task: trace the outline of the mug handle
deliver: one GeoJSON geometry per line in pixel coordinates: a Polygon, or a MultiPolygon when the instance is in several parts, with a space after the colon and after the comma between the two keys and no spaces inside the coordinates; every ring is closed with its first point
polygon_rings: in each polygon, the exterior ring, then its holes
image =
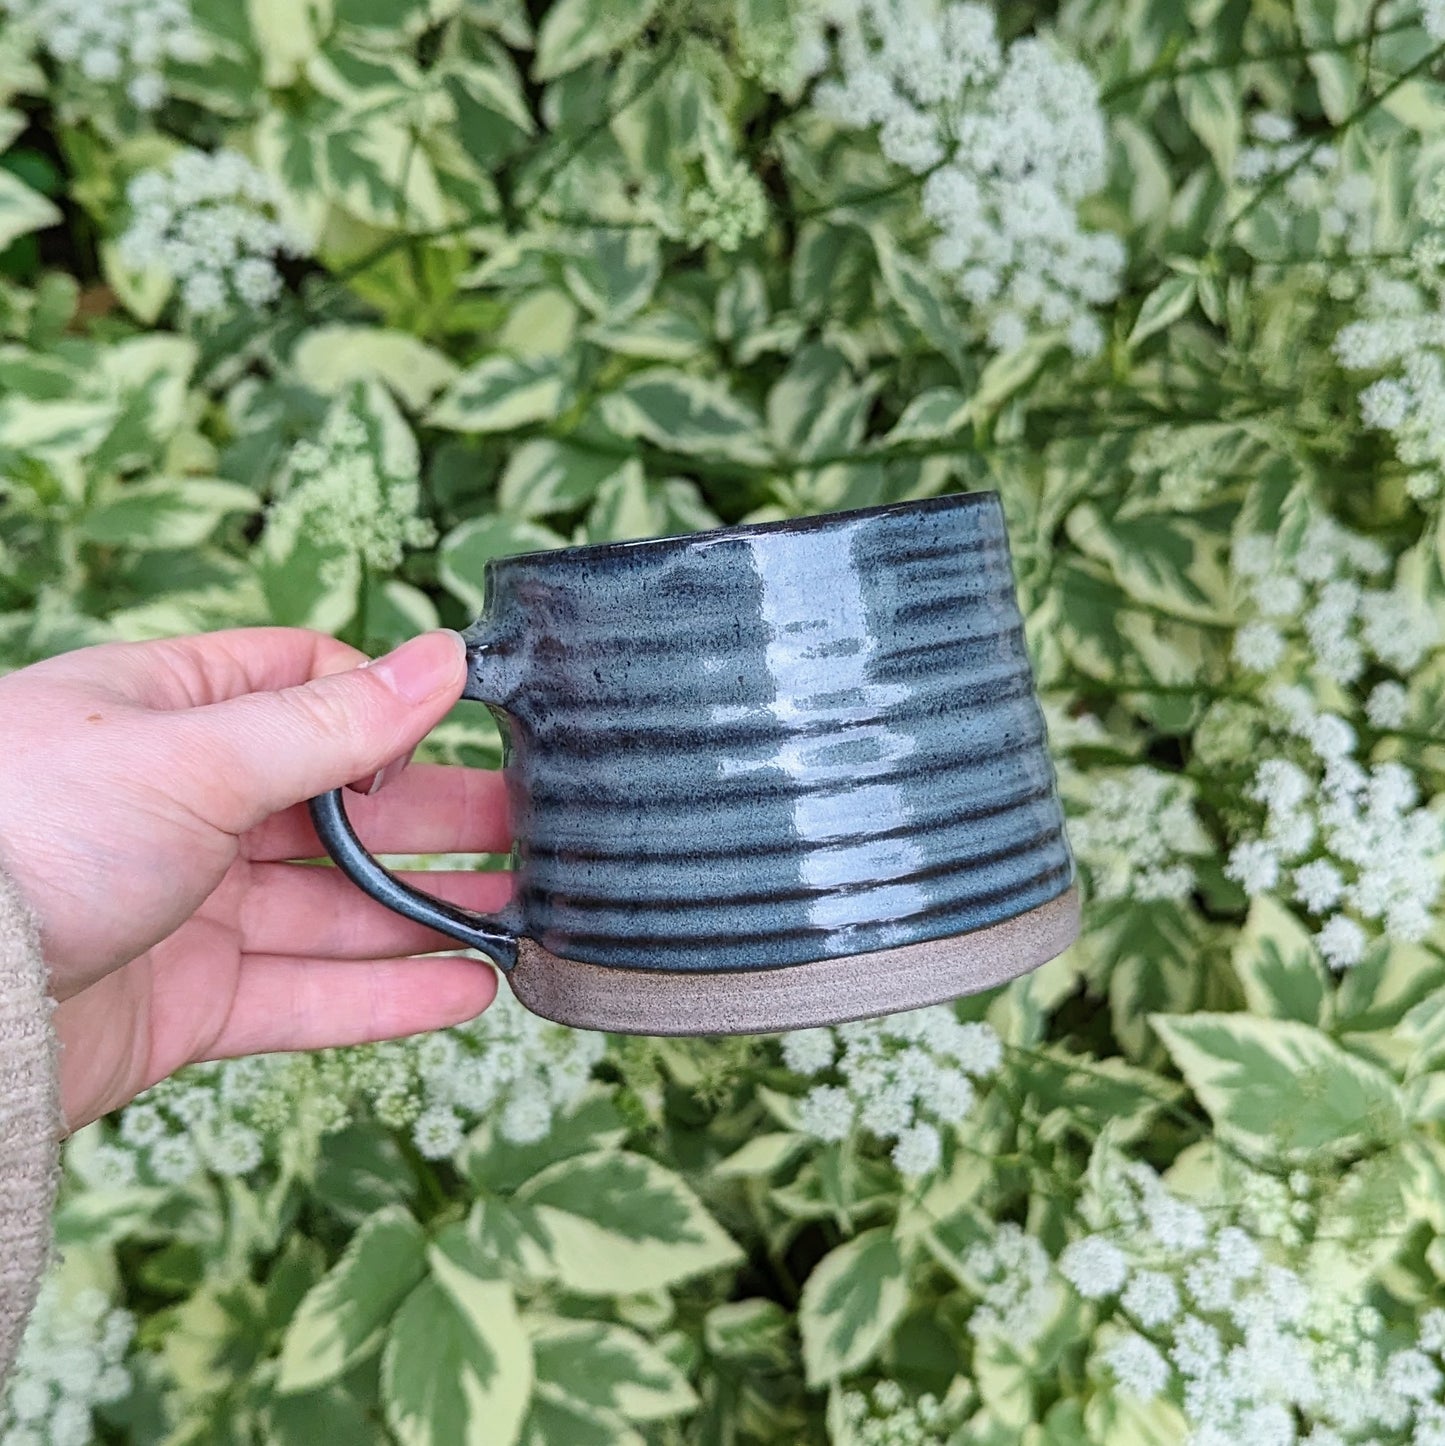
{"type": "Polygon", "coordinates": [[[503,972],[510,972],[517,960],[519,935],[500,918],[489,917],[421,891],[393,876],[361,843],[347,815],[341,788],[309,799],[307,807],[321,843],[342,873],[371,897],[402,916],[446,934],[483,953],[503,972]]]}

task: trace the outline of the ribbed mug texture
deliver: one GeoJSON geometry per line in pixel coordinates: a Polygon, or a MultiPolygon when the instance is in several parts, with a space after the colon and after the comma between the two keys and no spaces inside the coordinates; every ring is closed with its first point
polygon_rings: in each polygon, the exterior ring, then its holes
{"type": "Polygon", "coordinates": [[[774,525],[500,559],[488,565],[485,614],[468,632],[472,666],[465,696],[492,703],[503,729],[518,881],[510,922],[557,956],[625,969],[753,971],[952,936],[1021,915],[1066,891],[1074,872],[1024,641],[1001,506],[993,493],[971,493],[774,525]]]}

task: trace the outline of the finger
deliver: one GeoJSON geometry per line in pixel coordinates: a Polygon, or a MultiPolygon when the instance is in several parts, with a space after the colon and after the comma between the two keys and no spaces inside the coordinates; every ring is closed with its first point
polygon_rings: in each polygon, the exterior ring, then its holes
{"type": "Polygon", "coordinates": [[[367,796],[375,795],[399,777],[409,765],[415,750],[411,749],[401,756],[388,762],[382,769],[365,779],[349,782],[346,786],[349,790],[367,796]]]}
{"type": "Polygon", "coordinates": [[[176,710],[206,706],[259,691],[278,690],[366,663],[367,654],[312,628],[254,627],[133,643],[106,643],[51,659],[54,671],[80,670],[88,681],[116,697],[153,709],[176,710]]]}
{"type": "MultiPolygon", "coordinates": [[[[346,811],[361,838],[373,853],[507,852],[511,846],[504,776],[498,772],[453,765],[413,764],[380,796],[350,798],[346,811]]],[[[325,856],[305,806],[299,805],[269,817],[246,836],[246,853],[252,860],[269,862],[325,856]]]]}
{"type": "Polygon", "coordinates": [[[187,755],[187,765],[208,780],[205,821],[236,835],[247,831],[272,813],[375,772],[416,745],[460,697],[466,674],[465,648],[459,633],[437,629],[413,639],[370,664],[268,692],[256,692],[174,714],[167,722],[173,733],[168,743],[187,755]]]}
{"type": "MultiPolygon", "coordinates": [[[[241,946],[246,953],[278,954],[329,959],[358,959],[412,955],[456,948],[455,938],[407,919],[369,897],[337,870],[286,864],[258,865],[240,917],[241,946]]],[[[457,905],[484,913],[494,913],[510,901],[513,875],[506,872],[450,871],[403,871],[396,876],[405,882],[457,905]]]]}
{"type": "Polygon", "coordinates": [[[496,972],[487,964],[463,958],[385,959],[349,962],[325,961],[255,954],[243,961],[229,1018],[203,1058],[214,1059],[269,1052],[316,1049],[372,1042],[443,1028],[475,1018],[493,1001],[497,988],[496,972]]]}

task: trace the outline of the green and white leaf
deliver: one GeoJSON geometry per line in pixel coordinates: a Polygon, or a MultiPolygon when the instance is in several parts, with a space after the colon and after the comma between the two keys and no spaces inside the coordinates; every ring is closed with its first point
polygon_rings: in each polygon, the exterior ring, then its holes
{"type": "Polygon", "coordinates": [[[549,1238],[559,1281],[583,1295],[631,1294],[665,1287],[739,1262],[742,1253],[677,1174],[645,1156],[619,1151],[601,1151],[561,1161],[528,1181],[514,1196],[515,1203],[530,1210],[549,1238]]]}
{"type": "Polygon", "coordinates": [[[0,169],[0,252],[21,237],[57,224],[62,220],[62,213],[51,201],[6,170],[0,169]]]}
{"type": "Polygon", "coordinates": [[[1309,933],[1295,914],[1268,894],[1253,899],[1246,922],[1234,945],[1231,958],[1251,1012],[1262,1017],[1290,1019],[1309,1025],[1328,1025],[1333,992],[1330,980],[1309,933]]]}
{"type": "Polygon", "coordinates": [[[483,581],[486,563],[494,559],[532,551],[548,550],[563,545],[567,539],[534,522],[498,515],[473,518],[454,529],[442,539],[437,556],[438,574],[443,585],[476,612],[480,612],[484,603],[483,581]]]}
{"type": "Polygon", "coordinates": [[[426,1271],[425,1238],[415,1219],[401,1206],[381,1208],[361,1226],[332,1270],[308,1292],[284,1334],[276,1388],[282,1393],[305,1392],[334,1381],[380,1346],[385,1329],[426,1271]]]}
{"type": "Polygon", "coordinates": [[[533,1315],[528,1318],[538,1376],[584,1407],[611,1412],[635,1422],[662,1420],[690,1413],[699,1401],[683,1374],[659,1350],[635,1332],[620,1325],[533,1315]]]}
{"type": "Polygon", "coordinates": [[[416,1287],[397,1314],[389,1334],[382,1362],[381,1391],[387,1422],[402,1446],[511,1446],[519,1440],[532,1393],[534,1369],[530,1344],[509,1284],[469,1275],[434,1247],[428,1251],[429,1277],[416,1287]]]}
{"type": "Polygon", "coordinates": [[[636,39],[647,25],[658,6],[659,0],[557,0],[547,11],[538,32],[534,76],[539,81],[549,80],[575,69],[589,60],[615,52],[636,39]]]}
{"type": "Polygon", "coordinates": [[[1261,1019],[1251,1015],[1202,1013],[1190,1016],[1154,1016],[1151,1023],[1199,1101],[1209,1113],[1221,1138],[1260,1160],[1288,1163],[1345,1156],[1372,1145],[1387,1145],[1400,1139],[1404,1126],[1404,1104],[1397,1084],[1384,1070],[1344,1050],[1322,1031],[1296,1021],[1261,1019]]]}
{"type": "Polygon", "coordinates": [[[877,1355],[909,1304],[909,1285],[905,1260],[899,1243],[885,1227],[864,1230],[825,1256],[809,1275],[802,1293],[798,1317],[808,1383],[816,1387],[860,1369],[877,1355]]]}
{"type": "Polygon", "coordinates": [[[158,478],[117,487],[109,499],[88,510],[76,523],[76,536],[93,543],[143,549],[177,549],[197,547],[209,537],[225,516],[259,510],[260,501],[255,491],[240,484],[212,478],[158,478]]]}
{"type": "Polygon", "coordinates": [[[301,383],[325,395],[340,393],[355,380],[374,379],[386,384],[410,409],[421,410],[456,377],[458,368],[447,356],[407,333],[389,328],[334,324],[312,329],[303,336],[292,354],[292,365],[301,383]]]}
{"type": "Polygon", "coordinates": [[[724,457],[744,462],[766,463],[770,454],[763,440],[761,420],[754,410],[730,393],[722,383],[666,368],[653,368],[629,378],[620,389],[603,398],[602,410],[609,427],[625,437],[640,437],[665,450],[691,455],[724,457]]]}
{"type": "Polygon", "coordinates": [[[524,359],[505,356],[490,356],[461,373],[438,401],[427,418],[430,425],[465,433],[500,432],[555,418],[562,411],[569,393],[569,382],[565,365],[559,357],[543,355],[524,359]]]}

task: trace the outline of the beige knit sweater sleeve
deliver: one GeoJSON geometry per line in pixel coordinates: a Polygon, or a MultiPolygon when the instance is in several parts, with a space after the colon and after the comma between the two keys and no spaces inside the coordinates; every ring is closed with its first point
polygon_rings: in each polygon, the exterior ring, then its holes
{"type": "Polygon", "coordinates": [[[56,1040],[36,917],[11,878],[0,868],[0,1384],[9,1372],[51,1248],[51,1215],[59,1172],[59,1145],[64,1132],[59,1100],[56,1040]]]}

